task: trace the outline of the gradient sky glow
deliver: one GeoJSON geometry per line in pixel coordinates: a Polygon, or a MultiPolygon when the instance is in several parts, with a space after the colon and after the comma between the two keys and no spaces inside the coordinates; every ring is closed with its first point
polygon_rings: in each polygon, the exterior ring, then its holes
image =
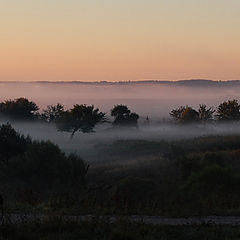
{"type": "Polygon", "coordinates": [[[74,80],[91,81],[106,80],[110,81],[154,79],[165,80],[173,80],[195,78],[205,78],[218,80],[235,79],[240,79],[240,0],[0,0],[0,80],[22,80],[26,81],[39,80],[74,80]]]}

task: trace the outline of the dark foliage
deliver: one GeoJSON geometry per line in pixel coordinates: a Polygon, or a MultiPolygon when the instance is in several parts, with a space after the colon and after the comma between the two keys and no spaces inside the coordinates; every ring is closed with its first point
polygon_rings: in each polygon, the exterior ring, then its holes
{"type": "Polygon", "coordinates": [[[170,112],[170,116],[175,120],[173,121],[179,122],[181,121],[184,110],[185,112],[186,107],[182,106],[181,107],[174,109],[170,112]]]}
{"type": "Polygon", "coordinates": [[[197,121],[199,121],[199,116],[198,112],[191,107],[187,106],[181,106],[180,108],[174,109],[170,112],[170,116],[176,121],[180,123],[193,123],[197,121]]]}
{"type": "Polygon", "coordinates": [[[66,157],[65,153],[60,150],[58,146],[48,141],[33,141],[29,138],[19,135],[9,124],[0,126],[0,156],[2,161],[7,162],[7,164],[0,164],[0,175],[1,183],[0,190],[7,188],[8,192],[2,190],[5,197],[14,194],[16,198],[20,201],[25,199],[29,203],[34,204],[37,198],[41,199],[52,196],[52,197],[60,195],[77,197],[86,183],[85,179],[88,167],[79,156],[72,154],[66,157]]]}
{"type": "Polygon", "coordinates": [[[36,118],[37,111],[39,110],[39,107],[33,102],[25,98],[17,98],[19,99],[11,100],[7,100],[3,102],[0,103],[0,115],[1,117],[5,117],[10,119],[19,120],[32,120],[36,118]]]}
{"type": "Polygon", "coordinates": [[[200,121],[205,123],[213,120],[214,118],[213,113],[214,115],[215,111],[213,107],[206,108],[208,107],[204,104],[200,104],[199,106],[198,113],[200,121]]]}
{"type": "Polygon", "coordinates": [[[85,133],[89,132],[93,132],[94,128],[95,128],[96,124],[106,122],[106,120],[105,113],[101,112],[100,112],[98,108],[95,109],[93,105],[92,106],[82,105],[75,105],[72,109],[62,112],[56,123],[57,128],[61,131],[71,132],[72,136],[78,131],[85,133]]]}
{"type": "Polygon", "coordinates": [[[110,155],[107,162],[95,169],[96,173],[91,172],[89,177],[91,181],[105,183],[105,187],[88,196],[88,199],[94,199],[94,204],[89,202],[90,209],[105,209],[106,213],[142,214],[147,214],[173,216],[239,214],[240,203],[239,205],[240,193],[239,187],[240,181],[240,165],[239,161],[240,157],[240,148],[239,137],[232,137],[208,137],[172,142],[154,142],[130,140],[126,141],[120,141],[105,149],[105,153],[110,155]]]}
{"type": "Polygon", "coordinates": [[[133,113],[129,110],[127,106],[123,105],[116,105],[111,111],[111,116],[115,117],[115,119],[113,123],[114,126],[128,126],[137,127],[138,123],[139,115],[135,113],[133,113]]]}
{"type": "Polygon", "coordinates": [[[190,107],[186,107],[183,113],[182,114],[181,120],[179,120],[183,123],[191,123],[195,122],[199,120],[199,116],[197,111],[190,107]]]}
{"type": "Polygon", "coordinates": [[[42,115],[41,113],[41,118],[45,121],[49,122],[50,123],[58,121],[62,114],[65,112],[64,107],[64,106],[58,103],[59,104],[53,105],[48,105],[46,109],[44,109],[42,115]]]}
{"type": "Polygon", "coordinates": [[[0,161],[6,163],[8,162],[10,158],[17,155],[22,154],[26,151],[27,147],[27,145],[30,141],[30,139],[28,138],[26,138],[18,133],[12,128],[10,124],[0,125],[0,161]]]}
{"type": "Polygon", "coordinates": [[[199,107],[198,111],[197,111],[191,107],[187,106],[182,106],[178,108],[174,109],[170,112],[170,116],[174,119],[173,120],[179,123],[193,123],[201,121],[203,123],[205,123],[213,120],[214,118],[213,113],[214,115],[215,110],[211,107],[207,108],[208,107],[204,104],[200,104],[199,107]]]}
{"type": "Polygon", "coordinates": [[[78,192],[85,184],[86,166],[83,162],[82,159],[75,155],[71,155],[68,157],[55,145],[50,142],[32,142],[32,143],[27,150],[24,155],[20,155],[12,159],[9,163],[8,167],[9,177],[16,180],[20,188],[21,187],[22,191],[26,190],[30,190],[36,193],[47,195],[51,193],[58,193],[67,194],[72,191],[78,192]]]}
{"type": "Polygon", "coordinates": [[[227,121],[239,120],[240,118],[240,105],[239,105],[237,100],[235,99],[233,100],[231,100],[225,101],[219,105],[217,109],[217,113],[216,116],[218,120],[227,121]]]}

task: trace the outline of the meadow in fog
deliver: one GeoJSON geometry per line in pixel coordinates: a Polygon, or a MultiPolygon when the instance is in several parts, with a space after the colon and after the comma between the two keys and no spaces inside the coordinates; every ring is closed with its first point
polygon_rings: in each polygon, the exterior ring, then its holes
{"type": "Polygon", "coordinates": [[[160,123],[147,126],[140,124],[138,129],[127,128],[125,129],[116,129],[112,128],[111,124],[106,124],[103,126],[98,126],[95,132],[91,133],[76,133],[72,139],[70,133],[62,132],[57,130],[54,125],[49,124],[37,123],[11,122],[13,127],[22,134],[31,136],[34,140],[49,140],[58,145],[67,153],[76,153],[83,157],[88,162],[99,162],[109,158],[104,151],[106,146],[109,146],[115,142],[121,140],[142,140],[159,142],[163,140],[170,142],[178,141],[182,139],[187,139],[210,136],[217,136],[240,135],[240,124],[224,123],[217,124],[213,123],[210,123],[203,126],[200,124],[193,124],[185,126],[173,124],[174,123],[160,123]],[[97,147],[101,145],[101,149],[97,147]]]}
{"type": "Polygon", "coordinates": [[[25,88],[22,99],[20,94],[6,96],[10,92],[8,88],[0,105],[1,122],[0,127],[0,178],[2,182],[0,190],[7,205],[3,212],[26,211],[52,212],[74,214],[127,214],[140,214],[166,216],[182,216],[226,214],[238,214],[240,194],[239,188],[240,180],[240,105],[237,98],[237,88],[212,88],[161,85],[155,84],[57,84],[51,89],[52,83],[38,84],[26,84],[39,90],[37,99],[34,90],[25,88]],[[224,90],[233,92],[231,97],[223,98],[224,90]],[[172,90],[176,90],[173,98],[168,95],[172,90]],[[58,101],[66,106],[57,105],[58,101]],[[147,94],[150,89],[154,94],[147,94]]]}
{"type": "MultiPolygon", "coordinates": [[[[112,123],[105,123],[97,126],[94,133],[78,133],[71,139],[69,133],[58,131],[53,124],[49,124],[36,122],[32,123],[17,122],[12,120],[11,123],[20,133],[31,136],[33,139],[44,140],[50,140],[59,145],[66,153],[75,152],[81,155],[88,161],[99,161],[99,154],[105,154],[102,152],[99,153],[96,147],[98,145],[110,144],[117,140],[140,140],[159,141],[163,140],[172,141],[182,139],[213,135],[219,135],[240,134],[240,127],[238,124],[226,123],[217,124],[213,123],[203,124],[193,124],[185,126],[173,124],[170,120],[170,111],[174,108],[188,105],[197,108],[199,104],[203,103],[209,106],[217,107],[218,104],[228,99],[236,99],[240,91],[240,87],[228,86],[210,86],[207,84],[202,86],[181,85],[165,83],[127,83],[123,84],[99,83],[40,83],[0,83],[0,100],[13,99],[24,96],[30,100],[36,102],[40,109],[40,113],[48,105],[59,103],[63,104],[66,108],[70,108],[75,104],[93,104],[106,114],[107,118],[111,121],[114,119],[110,116],[110,111],[116,104],[126,104],[130,109],[139,114],[138,129],[120,129],[112,128],[112,123]],[[150,118],[147,127],[145,123],[147,115],[150,118]]],[[[9,121],[5,119],[2,123],[9,121]]]]}

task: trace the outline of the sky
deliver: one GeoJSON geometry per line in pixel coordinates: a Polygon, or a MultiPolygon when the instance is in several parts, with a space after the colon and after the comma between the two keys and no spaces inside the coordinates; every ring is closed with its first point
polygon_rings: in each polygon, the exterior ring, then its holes
{"type": "Polygon", "coordinates": [[[240,79],[240,0],[234,0],[0,0],[0,81],[56,81],[60,80],[101,81],[116,81],[156,79],[161,80],[173,80],[199,78],[218,80],[240,79]]]}

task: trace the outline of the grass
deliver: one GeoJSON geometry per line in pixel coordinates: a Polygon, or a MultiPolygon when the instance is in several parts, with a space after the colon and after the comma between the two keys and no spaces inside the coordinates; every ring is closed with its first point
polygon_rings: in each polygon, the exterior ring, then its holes
{"type": "Polygon", "coordinates": [[[117,222],[113,223],[109,222],[108,219],[100,219],[96,217],[84,222],[77,222],[67,221],[60,218],[51,217],[42,222],[37,220],[31,223],[23,223],[16,225],[4,225],[0,226],[0,240],[33,240],[31,239],[39,240],[77,240],[81,239],[90,240],[96,239],[97,240],[165,240],[172,240],[174,239],[183,240],[236,240],[240,238],[240,227],[206,225],[194,226],[166,226],[148,225],[141,223],[132,223],[126,220],[119,219],[117,222]]]}
{"type": "Polygon", "coordinates": [[[48,142],[30,142],[25,152],[11,158],[7,165],[2,164],[0,170],[0,192],[3,196],[7,212],[40,212],[48,213],[55,212],[67,214],[132,215],[151,215],[174,216],[217,215],[238,214],[240,207],[240,136],[214,136],[176,141],[120,140],[108,145],[100,145],[97,150],[101,159],[107,158],[99,163],[92,163],[88,172],[86,170],[86,164],[77,156],[67,156],[56,146],[48,142]]]}

